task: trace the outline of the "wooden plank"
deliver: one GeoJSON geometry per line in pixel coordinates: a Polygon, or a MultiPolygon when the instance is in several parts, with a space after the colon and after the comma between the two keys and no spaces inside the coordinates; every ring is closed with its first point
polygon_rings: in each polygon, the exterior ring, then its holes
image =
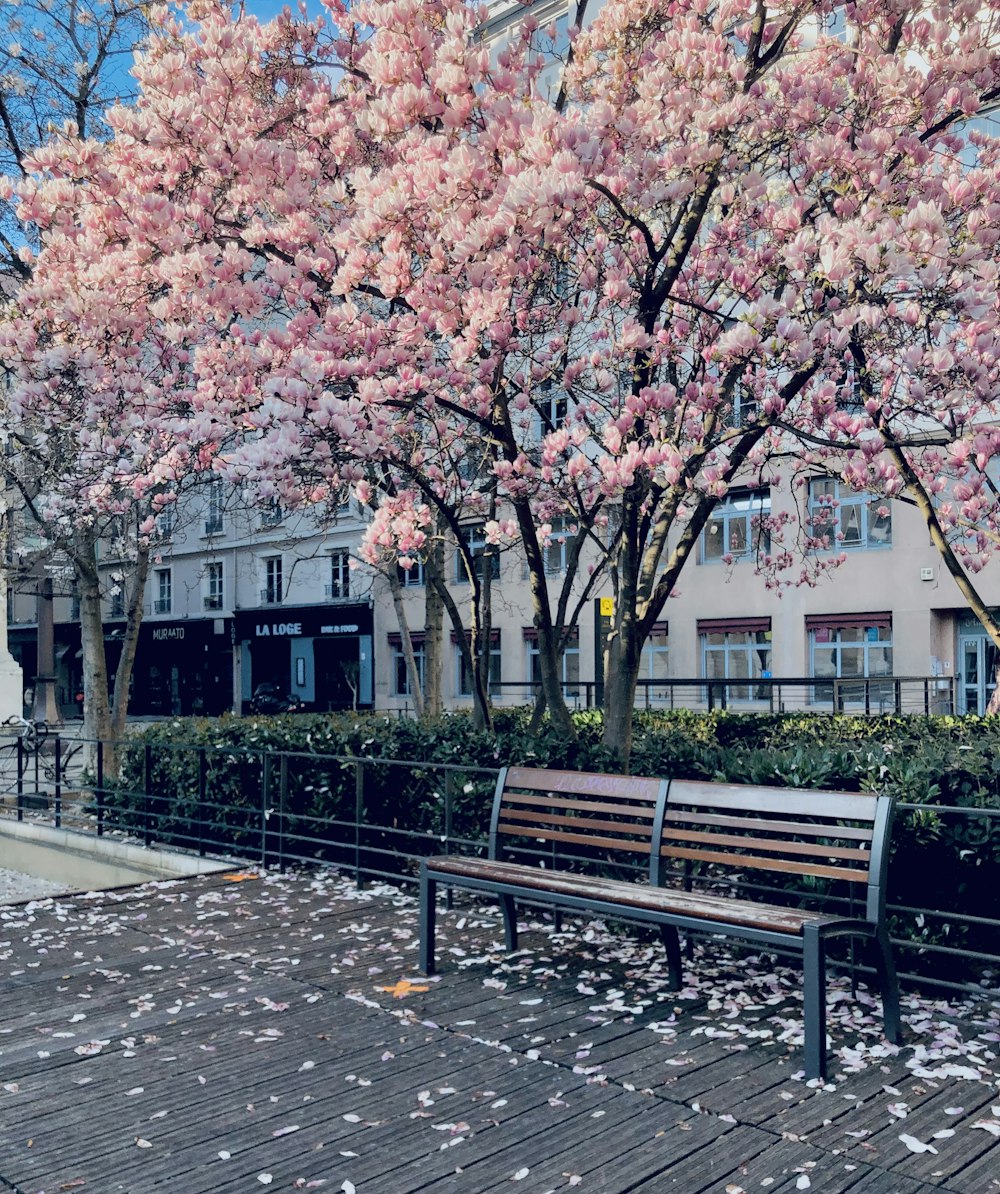
{"type": "Polygon", "coordinates": [[[747,868],[819,877],[854,883],[868,883],[868,870],[861,871],[844,867],[835,867],[794,862],[789,860],[766,858],[754,855],[690,848],[683,848],[662,844],[660,850],[661,856],[692,861],[722,864],[736,870],[747,868]]]}
{"type": "Polygon", "coordinates": [[[507,772],[506,787],[528,791],[561,792],[573,794],[586,793],[597,796],[656,801],[665,781],[654,778],[515,767],[510,767],[507,772]]]}
{"type": "Polygon", "coordinates": [[[505,810],[510,806],[544,807],[560,809],[598,812],[633,817],[638,820],[653,820],[655,816],[655,800],[640,805],[629,803],[613,803],[609,801],[576,799],[553,796],[542,798],[534,794],[528,795],[515,792],[505,792],[502,803],[505,810]]]}
{"type": "MultiPolygon", "coordinates": [[[[815,844],[794,841],[786,838],[764,838],[759,836],[739,835],[681,830],[672,830],[664,835],[664,840],[698,842],[721,846],[732,846],[737,848],[806,856],[813,858],[842,858],[867,862],[870,856],[868,851],[854,847],[838,847],[823,843],[815,844]]],[[[770,827],[758,824],[755,828],[759,831],[770,827]]]]}
{"type": "MultiPolygon", "coordinates": [[[[640,838],[651,837],[651,825],[637,824],[631,821],[618,821],[596,817],[545,813],[505,807],[497,827],[509,833],[531,833],[534,825],[561,827],[573,831],[587,831],[588,835],[595,831],[615,832],[640,838]]],[[[625,847],[630,844],[627,839],[620,844],[625,847]]]]}
{"type": "Polygon", "coordinates": [[[789,814],[861,821],[874,821],[878,798],[862,794],[814,789],[782,788],[732,784],[717,784],[704,781],[672,780],[668,795],[668,810],[679,804],[775,813],[781,815],[789,814]]]}
{"type": "Polygon", "coordinates": [[[665,817],[666,824],[718,825],[723,828],[755,829],[792,834],[807,837],[825,838],[830,836],[870,843],[874,834],[871,829],[837,823],[795,822],[769,817],[747,815],[742,817],[730,816],[701,812],[693,813],[676,810],[668,806],[665,817]]]}
{"type": "MultiPolygon", "coordinates": [[[[520,825],[501,819],[497,828],[505,834],[530,838],[534,840],[558,842],[589,848],[603,848],[645,855],[651,852],[651,841],[645,840],[632,841],[625,837],[609,837],[580,832],[561,831],[520,825]]],[[[622,827],[623,834],[629,831],[626,827],[622,827]]]]}

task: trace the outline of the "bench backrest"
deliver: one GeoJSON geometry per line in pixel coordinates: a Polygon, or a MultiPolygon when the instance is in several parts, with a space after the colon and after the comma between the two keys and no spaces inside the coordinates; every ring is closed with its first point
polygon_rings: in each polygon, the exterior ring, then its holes
{"type": "Polygon", "coordinates": [[[642,865],[648,874],[658,830],[657,818],[664,805],[668,781],[660,779],[515,767],[504,768],[497,779],[489,837],[489,857],[496,860],[516,838],[551,843],[553,850],[563,855],[593,857],[595,851],[625,856],[621,860],[642,865]]]}
{"type": "Polygon", "coordinates": [[[893,806],[891,797],[865,793],[770,787],[511,767],[502,769],[496,783],[489,839],[489,858],[498,859],[514,842],[549,843],[557,855],[642,866],[653,885],[664,882],[670,862],[710,865],[715,876],[749,872],[766,885],[768,871],[784,880],[797,878],[799,890],[808,889],[810,880],[843,883],[864,899],[866,920],[880,922],[884,913],[886,872],[893,806]]]}
{"type": "Polygon", "coordinates": [[[865,897],[865,918],[876,923],[882,919],[885,897],[885,878],[893,803],[890,797],[871,794],[675,780],[670,782],[660,837],[660,847],[651,873],[654,884],[663,880],[663,862],[669,860],[707,864],[730,871],[771,872],[781,876],[842,882],[865,897]]]}

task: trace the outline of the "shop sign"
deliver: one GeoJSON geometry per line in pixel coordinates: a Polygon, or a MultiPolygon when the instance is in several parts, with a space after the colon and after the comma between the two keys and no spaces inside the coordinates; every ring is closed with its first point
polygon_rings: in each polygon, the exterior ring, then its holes
{"type": "Polygon", "coordinates": [[[257,637],[290,637],[302,635],[302,622],[285,622],[283,623],[274,623],[256,624],[255,631],[257,637]]]}
{"type": "Polygon", "coordinates": [[[185,636],[185,627],[178,627],[165,626],[152,628],[151,635],[153,641],[176,640],[183,640],[185,636]]]}

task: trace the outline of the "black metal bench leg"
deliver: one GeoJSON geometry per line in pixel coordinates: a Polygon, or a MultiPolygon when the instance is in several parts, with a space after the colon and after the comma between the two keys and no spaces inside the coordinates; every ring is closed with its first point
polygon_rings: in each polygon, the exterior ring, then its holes
{"type": "Polygon", "coordinates": [[[825,944],[816,925],[805,925],[803,933],[804,1013],[805,1063],[807,1079],[826,1079],[826,1051],[825,964],[825,944]]]}
{"type": "Polygon", "coordinates": [[[681,954],[679,938],[676,927],[672,925],[659,925],[661,939],[666,952],[668,965],[670,989],[675,991],[680,989],[683,984],[681,954]]]}
{"type": "Polygon", "coordinates": [[[563,914],[561,908],[557,907],[553,909],[553,929],[554,933],[561,933],[563,930],[563,914]]]}
{"type": "Polygon", "coordinates": [[[420,940],[420,969],[427,975],[433,974],[435,969],[436,886],[436,880],[431,879],[425,868],[421,870],[420,885],[420,920],[419,924],[420,940]]]}
{"type": "Polygon", "coordinates": [[[503,915],[505,932],[505,944],[507,952],[515,952],[518,947],[518,937],[515,904],[512,895],[500,895],[499,899],[503,915]]]}
{"type": "Polygon", "coordinates": [[[892,957],[888,931],[885,926],[880,926],[876,933],[875,940],[877,973],[883,1002],[884,1032],[887,1040],[895,1044],[901,1044],[902,1036],[899,1001],[899,987],[894,963],[892,957]]]}

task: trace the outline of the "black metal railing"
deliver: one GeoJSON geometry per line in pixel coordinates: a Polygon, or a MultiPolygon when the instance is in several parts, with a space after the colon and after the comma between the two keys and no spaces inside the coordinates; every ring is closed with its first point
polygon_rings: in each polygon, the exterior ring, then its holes
{"type": "MultiPolygon", "coordinates": [[[[420,858],[429,854],[484,851],[496,768],[351,755],[138,741],[110,744],[52,737],[46,750],[29,755],[17,738],[1,754],[5,814],[99,836],[114,835],[172,849],[249,860],[269,868],[317,864],[337,867],[361,883],[377,879],[407,884],[415,879],[420,858]],[[120,775],[110,781],[107,766],[112,750],[118,757],[120,775]]],[[[889,912],[903,980],[962,992],[993,993],[1000,987],[1000,890],[987,902],[965,907],[958,892],[927,882],[904,884],[890,872],[889,912]],[[913,890],[927,893],[926,900],[913,899],[913,890]],[[905,888],[911,898],[893,898],[905,888]]],[[[908,803],[896,803],[901,832],[908,832],[905,821],[935,819],[937,837],[974,830],[977,837],[1000,842],[1000,808],[908,803]]],[[[521,858],[551,864],[551,845],[521,851],[521,858]]],[[[781,890],[744,878],[740,888],[771,898],[781,890]]],[[[846,900],[830,893],[826,903],[837,908],[846,900]]]]}
{"type": "MultiPolygon", "coordinates": [[[[639,679],[634,706],[641,709],[731,710],[736,711],[860,713],[870,715],[891,713],[952,714],[956,711],[956,684],[954,676],[883,676],[836,678],[803,677],[716,679],[709,678],[639,679]]],[[[491,682],[489,695],[498,705],[531,703],[541,690],[538,682],[491,682]]],[[[594,708],[603,705],[604,685],[596,681],[570,681],[562,684],[564,696],[572,708],[594,708]]]]}

